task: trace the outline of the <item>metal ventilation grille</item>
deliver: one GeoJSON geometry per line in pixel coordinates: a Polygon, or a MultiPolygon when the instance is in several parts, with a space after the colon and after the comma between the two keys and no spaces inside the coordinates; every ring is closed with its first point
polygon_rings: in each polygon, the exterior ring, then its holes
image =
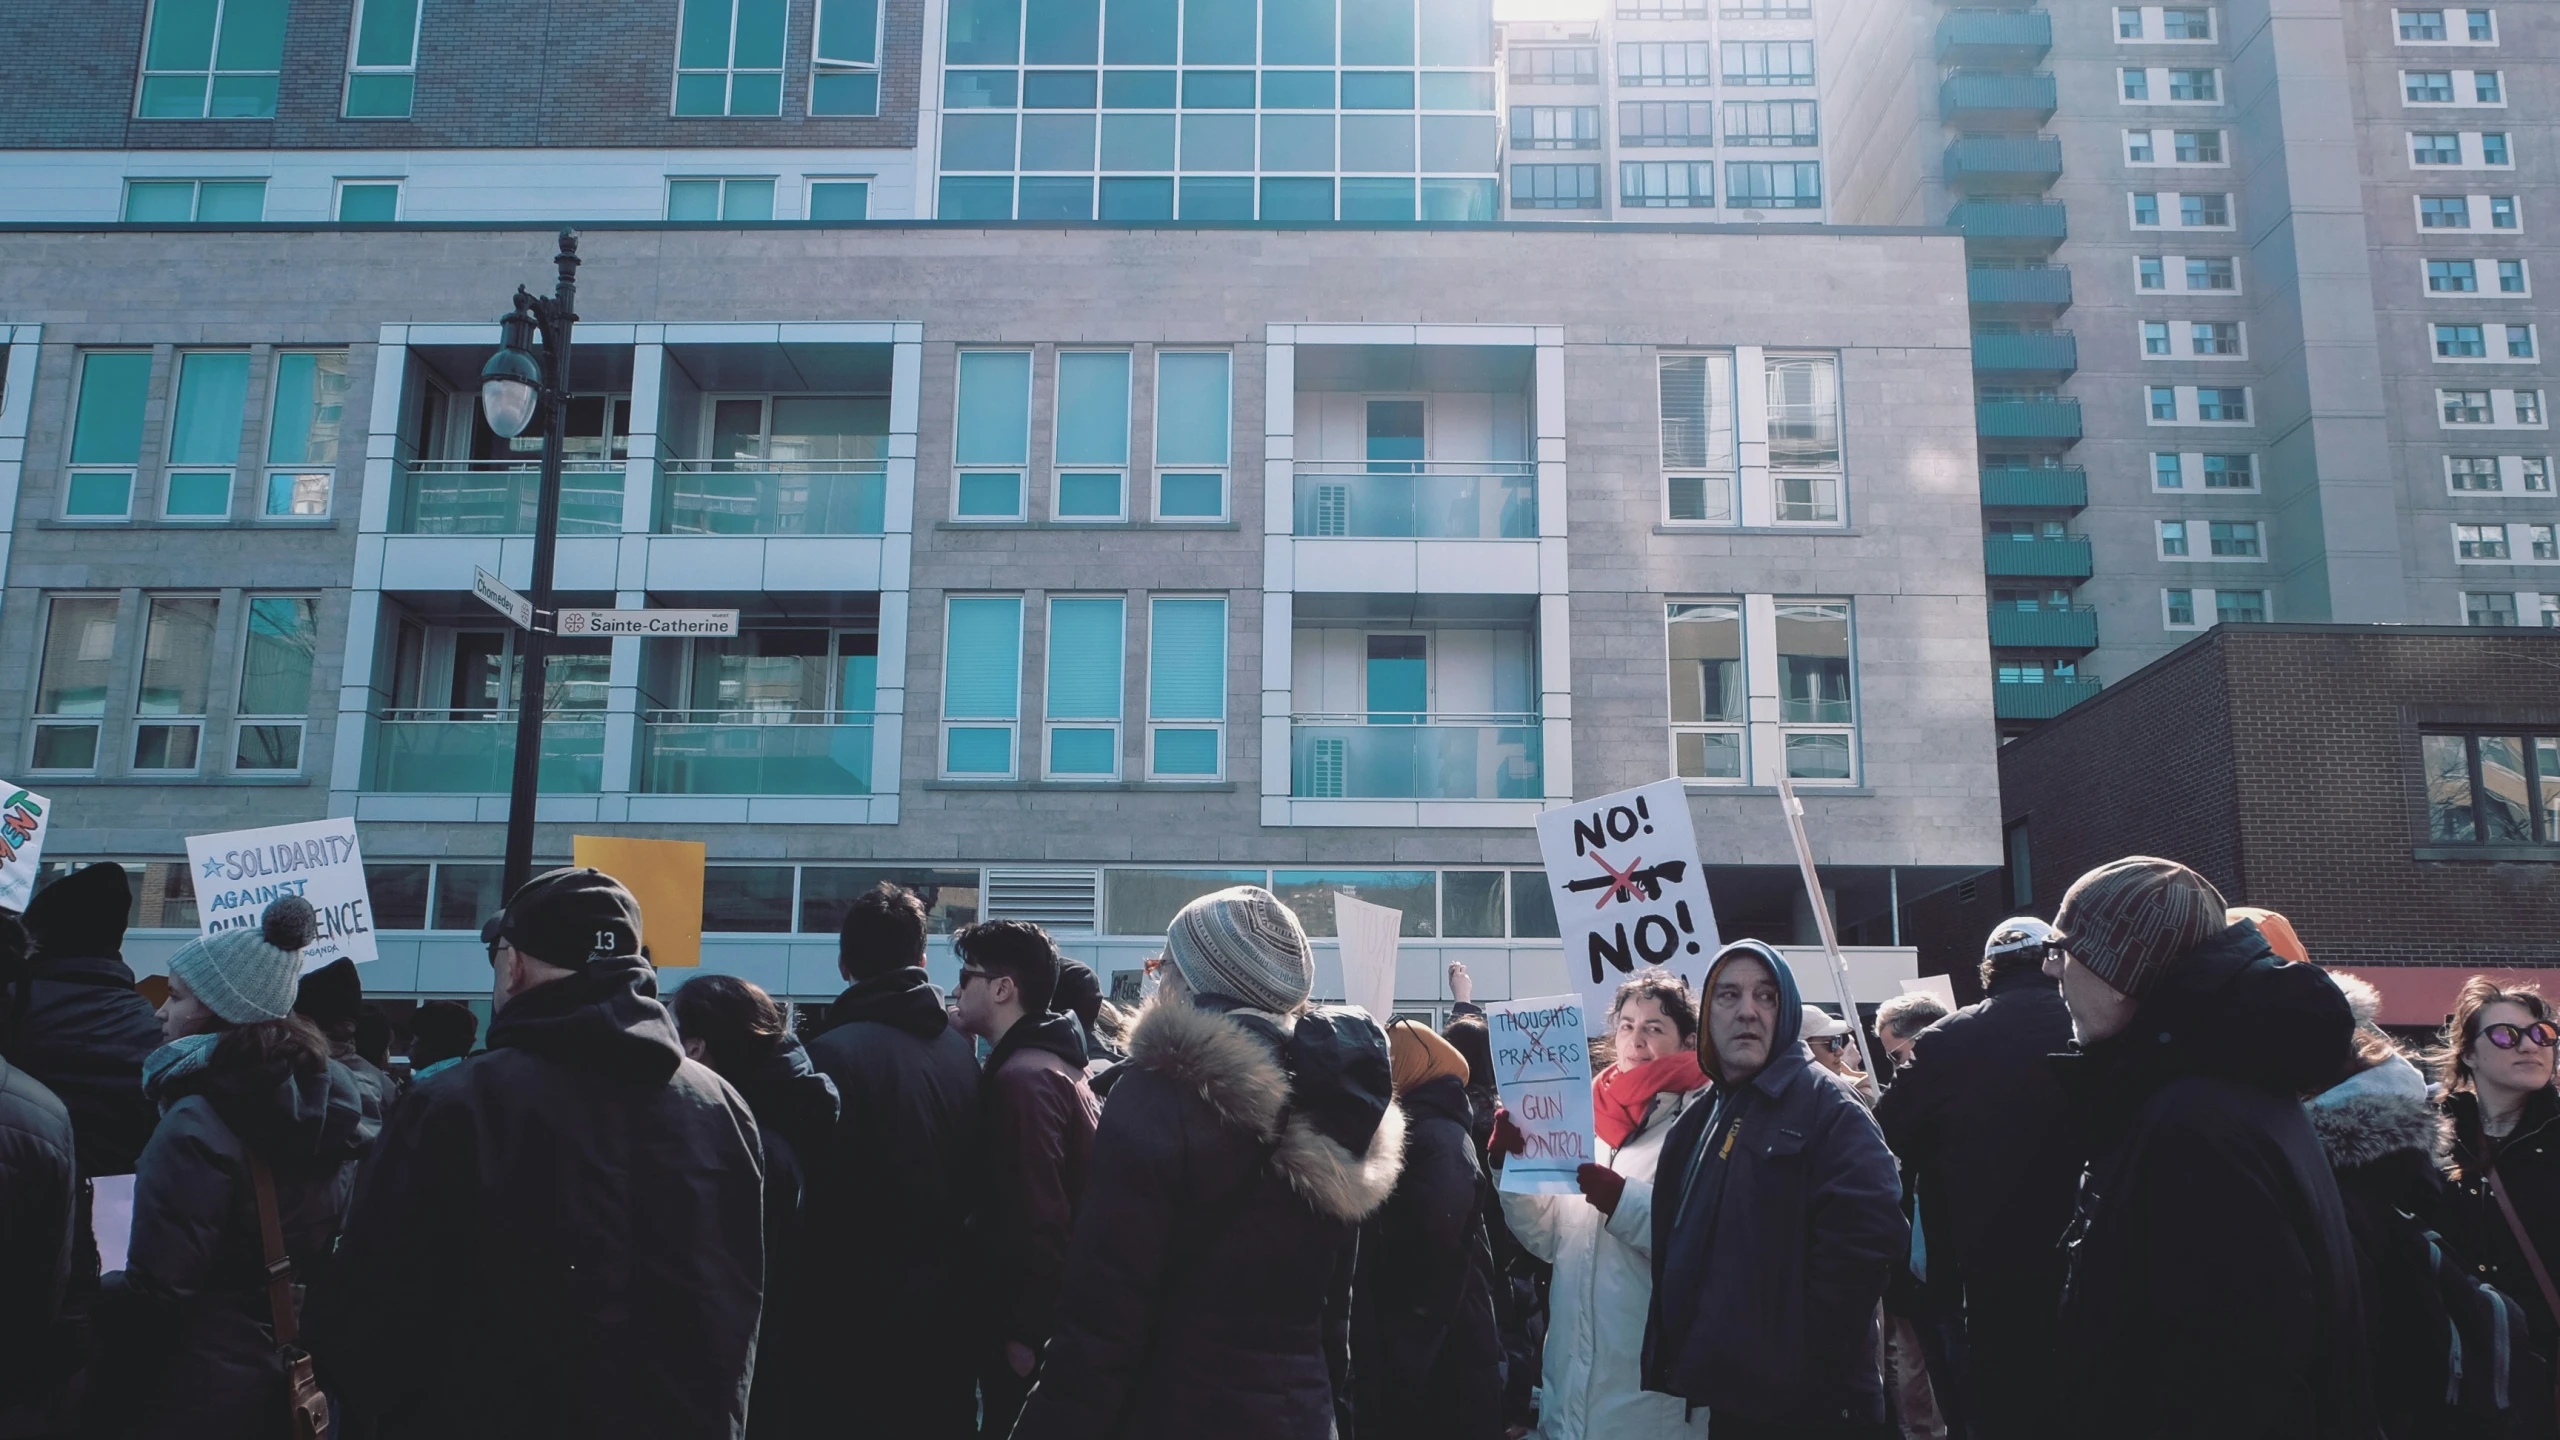
{"type": "Polygon", "coordinates": [[[989,869],[987,873],[983,913],[987,919],[1014,919],[1032,922],[1052,931],[1094,931],[1098,907],[1098,873],[1088,870],[989,869]]]}

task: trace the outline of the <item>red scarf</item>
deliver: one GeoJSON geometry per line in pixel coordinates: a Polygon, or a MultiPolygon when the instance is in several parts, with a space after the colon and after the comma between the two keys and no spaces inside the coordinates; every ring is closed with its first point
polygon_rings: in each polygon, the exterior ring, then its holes
{"type": "Polygon", "coordinates": [[[1593,1080],[1593,1098],[1597,1136],[1614,1150],[1621,1145],[1641,1126],[1657,1093],[1686,1093],[1704,1087],[1708,1081],[1693,1051],[1684,1051],[1625,1070],[1612,1066],[1593,1080]]]}

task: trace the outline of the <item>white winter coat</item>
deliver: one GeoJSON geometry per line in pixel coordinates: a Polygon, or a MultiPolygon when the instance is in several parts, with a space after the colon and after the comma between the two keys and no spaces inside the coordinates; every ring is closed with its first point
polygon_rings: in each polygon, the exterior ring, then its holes
{"type": "Polygon", "coordinates": [[[1628,1182],[1614,1215],[1605,1217],[1581,1195],[1501,1195],[1505,1219],[1523,1248],[1553,1265],[1537,1440],[1704,1440],[1709,1415],[1701,1408],[1684,1423],[1686,1401],[1641,1389],[1640,1372],[1651,1286],[1650,1249],[1653,1178],[1663,1140],[1688,1104],[1704,1103],[1705,1088],[1683,1094],[1657,1093],[1642,1127],[1618,1150],[1599,1144],[1598,1159],[1628,1182]]]}

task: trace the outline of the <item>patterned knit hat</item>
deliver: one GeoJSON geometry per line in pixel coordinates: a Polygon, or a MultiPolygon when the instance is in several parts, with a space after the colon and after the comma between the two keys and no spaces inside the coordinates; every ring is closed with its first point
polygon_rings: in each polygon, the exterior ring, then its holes
{"type": "Polygon", "coordinates": [[[236,1025],[283,1019],[294,1009],[301,969],[301,952],[316,935],[317,921],[313,906],[299,896],[285,896],[268,906],[258,927],[227,929],[190,941],[171,958],[167,971],[173,980],[183,980],[196,997],[222,1019],[236,1025]]]}
{"type": "Polygon", "coordinates": [[[1168,953],[1178,973],[1195,995],[1227,997],[1255,1008],[1281,1014],[1293,1012],[1307,1001],[1313,984],[1312,950],[1296,916],[1269,891],[1249,885],[1219,890],[1187,904],[1172,921],[1167,938],[1168,953]]]}
{"type": "Polygon", "coordinates": [[[2117,992],[2136,999],[2185,954],[2226,928],[2224,898],[2208,880],[2189,868],[2169,860],[2137,855],[2108,863],[2086,873],[2067,891],[2056,919],[2057,939],[2069,956],[2117,992]]]}

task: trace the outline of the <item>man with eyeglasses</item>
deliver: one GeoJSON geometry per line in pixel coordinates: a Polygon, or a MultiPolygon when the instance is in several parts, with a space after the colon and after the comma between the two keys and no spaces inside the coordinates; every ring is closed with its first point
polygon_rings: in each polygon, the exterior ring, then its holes
{"type": "Polygon", "coordinates": [[[2365,1369],[2366,1338],[2350,1237],[2333,1172],[2299,1101],[2333,1083],[2352,1059],[2354,1022],[2346,997],[2320,968],[2279,960],[2254,922],[2226,923],[2224,898],[2202,875],[2170,860],[2133,856],[2088,871],[2065,894],[2052,957],[2080,1052],[2064,1061],[2078,1139],[2088,1158],[2065,1248],[2055,1372],[2071,1434],[2084,1440],[2169,1436],[2370,1437],[2378,1434],[2365,1369]]]}

